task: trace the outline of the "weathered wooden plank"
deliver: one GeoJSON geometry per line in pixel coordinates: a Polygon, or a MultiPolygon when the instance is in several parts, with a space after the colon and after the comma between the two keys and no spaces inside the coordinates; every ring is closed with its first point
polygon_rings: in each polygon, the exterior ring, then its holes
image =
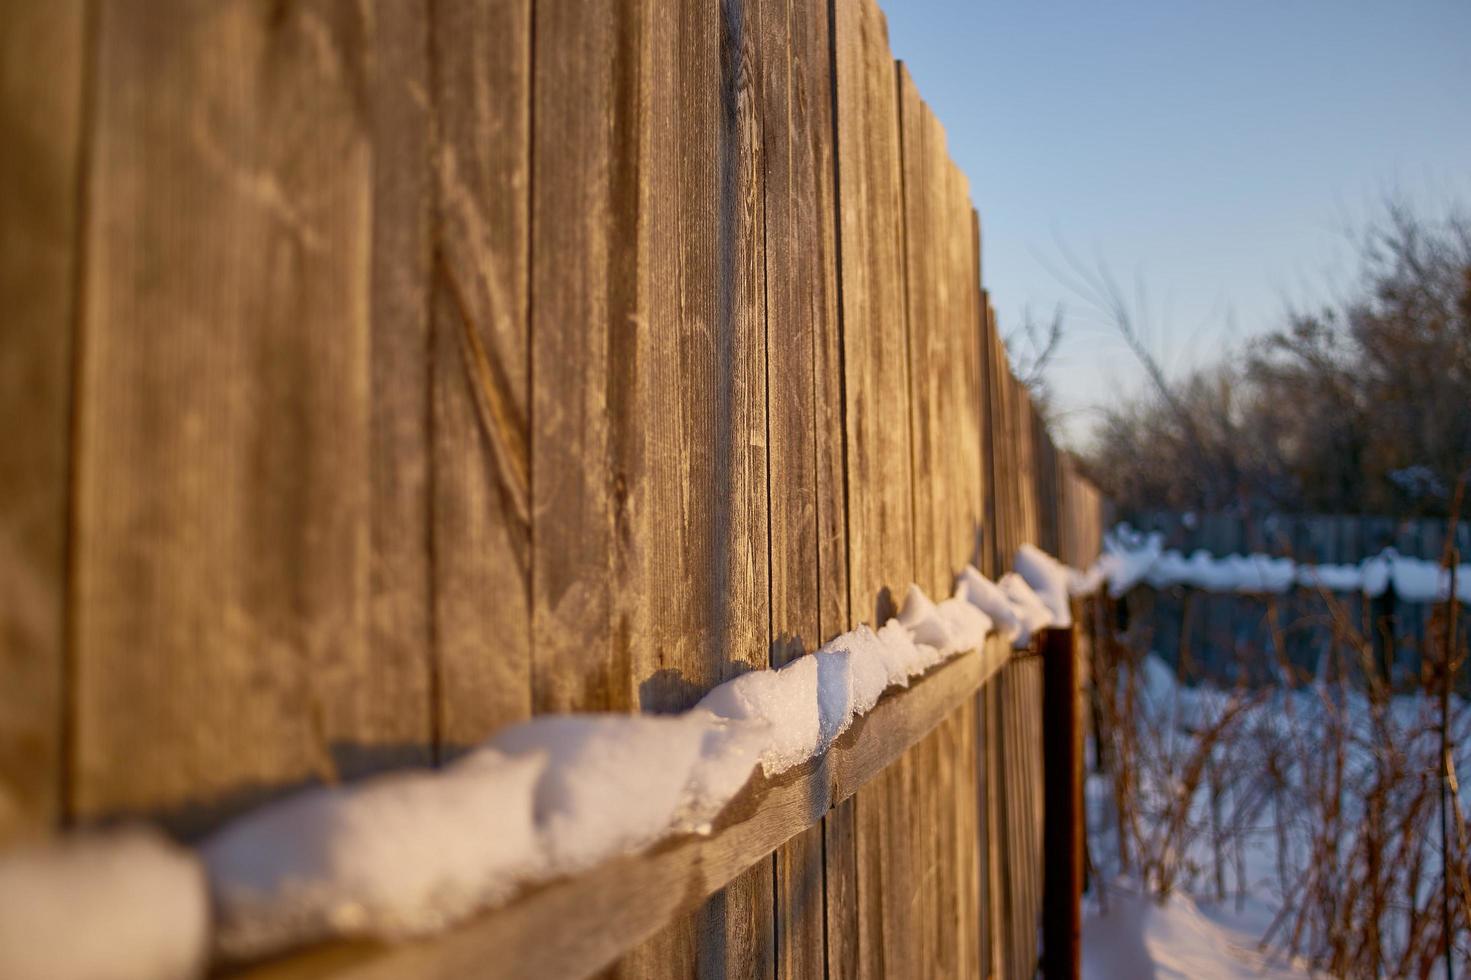
{"type": "Polygon", "coordinates": [[[909,467],[908,363],[904,298],[903,209],[896,91],[884,17],[873,0],[839,0],[835,4],[839,219],[848,454],[850,582],[852,614],[856,620],[882,622],[891,607],[892,591],[906,586],[911,575],[913,531],[909,467]]]}
{"type": "Polygon", "coordinates": [[[0,442],[0,674],[6,681],[0,688],[0,846],[53,829],[63,810],[66,564],[73,341],[77,312],[79,181],[83,140],[85,5],[79,0],[52,3],[26,2],[0,4],[0,123],[6,148],[0,155],[0,306],[6,323],[0,335],[0,422],[6,435],[0,442]]]}
{"type": "Polygon", "coordinates": [[[1005,787],[1002,755],[1005,750],[1002,737],[1000,695],[1002,681],[999,675],[994,682],[985,686],[981,692],[983,753],[985,760],[985,847],[987,854],[987,901],[984,909],[989,950],[988,968],[990,977],[1009,977],[1011,916],[1010,907],[1011,891],[1004,873],[1009,857],[1005,787]]]}
{"type": "Polygon", "coordinates": [[[1021,743],[1016,714],[1016,690],[1018,685],[1019,661],[1013,661],[1004,671],[998,682],[997,706],[999,743],[998,752],[1001,774],[1001,805],[1004,815],[1000,824],[1004,836],[1000,846],[1005,862],[1003,884],[1006,894],[1006,976],[1011,977],[1026,976],[1027,958],[1020,953],[1026,913],[1024,869],[1028,858],[1025,848],[1026,840],[1019,788],[1017,748],[1021,743]]]}
{"type": "Polygon", "coordinates": [[[1017,453],[1019,489],[1019,537],[1016,544],[1027,542],[1038,544],[1041,532],[1041,519],[1038,509],[1038,472],[1037,443],[1035,437],[1036,418],[1028,391],[1020,381],[1013,378],[1015,412],[1013,416],[1017,453]]]}
{"type": "MultiPolygon", "coordinates": [[[[944,396],[944,378],[955,368],[944,366],[944,321],[949,312],[949,281],[944,274],[940,211],[935,181],[943,165],[943,148],[935,144],[931,115],[921,100],[903,63],[895,65],[903,210],[903,248],[909,378],[908,407],[912,515],[912,576],[930,595],[943,595],[949,559],[946,494],[959,490],[950,485],[942,417],[950,406],[944,396]]],[[[954,867],[938,864],[938,847],[949,835],[939,797],[939,778],[950,768],[931,738],[915,747],[896,764],[886,786],[884,821],[874,826],[881,893],[875,896],[876,918],[883,923],[882,965],[897,975],[930,976],[943,969],[955,973],[941,935],[950,917],[937,915],[954,867]]]]}
{"type": "Polygon", "coordinates": [[[1041,715],[1042,675],[1040,656],[1031,656],[1019,663],[1018,708],[1021,736],[1008,751],[1018,754],[1021,763],[1019,770],[1024,781],[1022,799],[1026,817],[1025,823],[1027,859],[1021,870],[1027,881],[1027,902],[1022,932],[1028,975],[1034,970],[1042,893],[1043,856],[1042,849],[1043,796],[1041,715]]]}
{"type": "MultiPolygon", "coordinates": [[[[885,20],[873,0],[838,0],[834,4],[839,227],[847,449],[850,615],[854,620],[884,622],[913,575],[913,521],[910,473],[907,340],[904,297],[903,208],[897,87],[885,20]]],[[[904,951],[895,937],[911,934],[915,922],[907,902],[885,898],[902,892],[890,880],[913,881],[909,849],[906,790],[911,764],[903,759],[855,800],[856,813],[837,818],[852,827],[852,852],[828,848],[830,970],[845,976],[914,975],[913,965],[897,959],[904,951]],[[834,957],[832,937],[843,936],[850,946],[834,957]],[[855,896],[856,904],[831,901],[831,896],[855,896]],[[891,853],[884,850],[889,841],[900,842],[891,853]]]]}
{"type": "Polygon", "coordinates": [[[989,351],[988,362],[988,401],[990,409],[987,428],[991,438],[991,484],[994,501],[994,525],[989,552],[993,573],[998,575],[1010,567],[1018,541],[1017,514],[1018,475],[1016,456],[1017,449],[1012,421],[1013,383],[1004,347],[999,336],[994,310],[987,306],[986,337],[989,351]]]}
{"type": "Polygon", "coordinates": [[[949,158],[942,126],[922,100],[907,71],[901,64],[898,75],[903,138],[907,299],[911,389],[910,393],[913,473],[928,476],[914,481],[916,578],[931,594],[946,595],[959,566],[973,557],[977,529],[982,518],[980,446],[979,392],[975,382],[976,264],[972,249],[968,192],[964,178],[949,158]]]}
{"type": "MultiPolygon", "coordinates": [[[[762,0],[757,6],[760,34],[757,59],[764,156],[768,450],[770,513],[771,664],[779,666],[847,626],[847,600],[842,515],[841,379],[837,354],[836,234],[833,185],[832,36],[827,6],[780,0],[762,0]]],[[[825,977],[823,827],[815,826],[788,840],[774,855],[775,971],[783,978],[825,977]]]]}
{"type": "Polygon", "coordinates": [[[851,798],[836,805],[824,818],[824,891],[826,899],[825,933],[828,977],[857,978],[861,960],[858,897],[858,879],[856,866],[858,823],[857,799],[851,798]]]}
{"type": "MultiPolygon", "coordinates": [[[[1001,867],[994,846],[996,833],[994,807],[995,749],[990,736],[992,684],[975,697],[973,739],[975,758],[975,845],[977,867],[975,924],[976,934],[976,976],[998,976],[998,915],[1001,899],[995,879],[1001,867]]],[[[981,489],[980,527],[971,561],[985,574],[994,576],[995,493],[993,453],[994,440],[990,427],[990,347],[987,315],[988,297],[982,285],[980,222],[975,209],[969,208],[969,226],[973,272],[971,307],[968,330],[970,342],[969,377],[975,422],[978,428],[975,446],[978,485],[981,489]]]]}
{"type": "Polygon", "coordinates": [[[374,9],[372,89],[373,196],[370,316],[371,454],[369,645],[377,683],[390,683],[398,692],[392,708],[372,723],[384,744],[339,767],[350,773],[393,763],[426,764],[434,752],[430,490],[431,429],[430,418],[431,287],[433,271],[434,121],[430,99],[429,24],[427,6],[381,0],[374,9]]]}
{"type": "MultiPolygon", "coordinates": [[[[1000,520],[1002,516],[998,427],[999,411],[996,401],[994,326],[988,292],[982,287],[978,300],[978,332],[980,391],[981,455],[982,478],[985,489],[984,499],[982,538],[977,567],[984,574],[995,579],[999,556],[998,537],[1000,520]]],[[[975,215],[973,227],[979,255],[980,239],[979,217],[975,215]]]]}
{"type": "Polygon", "coordinates": [[[967,653],[931,670],[907,689],[892,690],[821,758],[770,781],[757,772],[740,795],[722,812],[710,837],[687,836],[670,840],[642,855],[611,861],[586,874],[534,889],[506,906],[434,939],[393,945],[358,943],[321,947],[287,959],[239,971],[237,975],[274,980],[290,978],[463,977],[580,977],[589,974],[708,896],[801,831],[814,825],[824,812],[890,770],[894,761],[966,702],[1003,667],[1009,651],[994,635],[980,653],[967,653]]]}
{"type": "MultiPolygon", "coordinates": [[[[639,503],[649,514],[643,582],[650,603],[647,633],[631,657],[639,705],[648,711],[687,708],[710,687],[752,667],[767,666],[769,628],[766,373],[761,123],[755,79],[758,26],[753,3],[737,2],[713,6],[684,5],[675,16],[651,8],[643,25],[643,96],[640,225],[650,335],[649,402],[641,422],[646,428],[646,479],[639,503]]],[[[725,918],[748,913],[718,900],[637,952],[622,972],[639,976],[680,975],[678,964],[695,949],[695,958],[715,956],[734,972],[762,967],[729,959],[740,952],[700,938],[730,934],[725,918]]],[[[736,886],[771,917],[769,876],[765,885],[736,886]]],[[[769,875],[771,866],[750,873],[769,875]]]]}
{"type": "Polygon", "coordinates": [[[956,965],[961,976],[982,976],[985,955],[983,889],[982,882],[986,867],[981,850],[984,841],[981,782],[983,762],[977,740],[979,696],[972,698],[947,721],[949,746],[942,748],[942,756],[953,759],[953,782],[947,794],[940,797],[942,805],[949,804],[954,814],[950,840],[938,857],[955,869],[955,904],[952,913],[942,900],[940,914],[951,919],[957,942],[956,965]]]}
{"type": "MultiPolygon", "coordinates": [[[[972,558],[982,512],[979,451],[979,396],[970,364],[976,325],[976,281],[966,183],[947,155],[943,131],[901,64],[897,71],[905,203],[905,271],[907,287],[913,504],[915,516],[914,563],[916,580],[932,595],[946,595],[958,569],[972,558]]],[[[972,715],[961,711],[911,754],[914,773],[904,804],[911,811],[902,817],[921,830],[891,843],[891,853],[907,840],[918,848],[909,860],[917,875],[913,882],[893,882],[895,890],[909,893],[920,925],[896,940],[926,976],[973,975],[978,972],[975,929],[979,868],[974,842],[977,794],[972,715]]]]}
{"type": "Polygon", "coordinates": [[[322,2],[277,8],[173,2],[98,5],[97,36],[74,468],[74,803],[80,819],[171,808],[165,822],[185,832],[299,780],[357,768],[399,740],[398,712],[414,712],[398,682],[422,665],[377,663],[369,637],[372,533],[372,127],[365,110],[372,22],[357,4],[322,2]]]}
{"type": "Polygon", "coordinates": [[[950,486],[945,414],[952,406],[946,396],[947,380],[960,366],[947,364],[947,320],[952,312],[950,294],[952,283],[945,266],[942,187],[945,161],[943,145],[935,145],[936,126],[905,65],[896,64],[902,174],[904,247],[903,252],[909,374],[908,421],[910,432],[911,471],[926,477],[912,481],[913,534],[912,549],[915,581],[931,595],[941,594],[950,572],[947,495],[958,489],[950,486]]]}
{"type": "Polygon", "coordinates": [[[480,740],[496,727],[528,715],[531,705],[529,584],[531,527],[528,410],[528,182],[530,126],[530,12],[528,0],[507,0],[493,4],[435,6],[431,37],[438,121],[436,251],[433,290],[433,577],[438,735],[446,752],[480,740]]]}
{"type": "MultiPolygon", "coordinates": [[[[979,357],[979,271],[967,180],[947,154],[944,185],[945,252],[952,294],[952,309],[948,325],[947,344],[954,360],[948,429],[949,463],[953,490],[949,502],[949,557],[951,573],[978,559],[985,490],[981,460],[979,357]]],[[[979,774],[981,764],[976,736],[976,698],[972,701],[946,722],[949,743],[941,747],[941,757],[952,760],[952,784],[939,795],[939,806],[952,810],[951,838],[938,857],[954,874],[954,918],[949,918],[950,897],[943,894],[938,901],[941,920],[953,923],[958,974],[977,977],[982,973],[981,883],[984,865],[980,852],[979,774]]]]}
{"type": "Polygon", "coordinates": [[[980,566],[985,548],[987,501],[990,491],[987,459],[986,402],[985,359],[982,353],[982,304],[979,223],[971,203],[968,180],[953,160],[949,168],[951,228],[949,238],[958,283],[956,356],[960,364],[962,408],[953,423],[957,429],[957,478],[968,491],[960,503],[965,509],[957,534],[963,534],[964,556],[969,563],[980,566]]]}
{"type": "Polygon", "coordinates": [[[538,11],[535,38],[535,135],[532,164],[533,230],[532,300],[533,700],[534,710],[627,710],[637,703],[630,651],[647,629],[636,588],[647,539],[643,458],[648,395],[644,374],[650,355],[645,291],[640,286],[639,213],[641,21],[636,3],[604,2],[584,5],[551,4],[538,11]]]}
{"type": "Polygon", "coordinates": [[[758,147],[745,11],[729,4],[720,14],[687,8],[676,18],[651,17],[646,40],[646,147],[640,215],[640,243],[647,269],[650,401],[641,422],[646,428],[644,497],[651,513],[644,574],[656,589],[660,608],[650,614],[650,640],[633,658],[641,706],[659,711],[688,706],[712,685],[767,661],[766,389],[758,147]]]}

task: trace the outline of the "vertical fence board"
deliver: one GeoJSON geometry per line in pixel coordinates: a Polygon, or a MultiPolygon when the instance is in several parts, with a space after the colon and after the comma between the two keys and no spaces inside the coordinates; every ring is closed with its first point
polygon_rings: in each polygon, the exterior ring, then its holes
{"type": "Polygon", "coordinates": [[[0,688],[0,844],[49,831],[62,814],[64,668],[69,427],[71,418],[73,331],[76,315],[78,192],[82,141],[85,40],[84,3],[70,0],[56,3],[7,3],[0,7],[0,120],[6,149],[0,155],[0,305],[6,324],[0,339],[0,417],[6,436],[0,443],[0,674],[6,681],[0,688]]]}
{"type": "MultiPolygon", "coordinates": [[[[994,487],[991,475],[992,438],[989,431],[988,358],[986,323],[986,295],[981,285],[981,247],[979,217],[970,205],[968,191],[961,189],[970,243],[969,314],[965,320],[968,396],[976,430],[973,446],[976,484],[979,489],[979,526],[975,531],[970,561],[985,573],[992,574],[990,538],[994,532],[994,487]]],[[[974,883],[974,975],[987,976],[995,971],[995,936],[992,905],[997,895],[991,880],[998,867],[990,845],[993,829],[991,808],[993,769],[990,754],[988,699],[984,690],[972,701],[973,723],[970,734],[973,760],[973,846],[976,875],[974,883]]]]}
{"type": "MultiPolygon", "coordinates": [[[[905,265],[910,363],[910,419],[915,525],[914,556],[916,581],[933,596],[947,595],[959,566],[970,558],[981,513],[978,396],[971,388],[968,370],[976,288],[968,200],[962,177],[950,162],[941,125],[921,99],[906,69],[897,68],[905,207],[905,265]]],[[[977,971],[974,924],[979,862],[968,835],[975,833],[974,715],[965,708],[943,722],[937,732],[911,751],[916,777],[909,804],[917,831],[908,837],[919,849],[910,859],[920,878],[913,885],[924,941],[915,952],[922,969],[934,976],[971,975],[977,971]]]]}
{"type": "MultiPolygon", "coordinates": [[[[944,478],[951,448],[945,441],[945,414],[953,407],[945,396],[945,377],[959,366],[944,363],[952,281],[947,277],[943,251],[943,147],[938,145],[932,116],[902,63],[895,65],[903,200],[904,275],[909,372],[908,415],[913,526],[913,579],[931,595],[940,595],[948,578],[949,482],[944,478]]],[[[938,801],[942,778],[950,773],[950,760],[937,752],[937,732],[913,747],[899,763],[905,780],[889,800],[892,823],[886,827],[881,869],[889,901],[884,902],[884,963],[890,970],[914,976],[954,973],[953,945],[944,942],[950,918],[937,916],[951,867],[940,867],[937,850],[949,834],[938,801]],[[908,900],[892,900],[902,893],[908,900]],[[897,829],[909,825],[908,834],[897,829]]]]}
{"type": "Polygon", "coordinates": [[[356,768],[365,750],[393,742],[402,697],[398,674],[422,666],[375,662],[367,638],[370,570],[371,424],[370,400],[371,134],[363,111],[368,23],[351,4],[322,3],[281,10],[176,3],[100,5],[86,275],[76,456],[75,802],[83,819],[132,810],[174,808],[171,824],[181,829],[305,777],[356,768]]]}
{"type": "Polygon", "coordinates": [[[422,764],[430,761],[433,749],[432,586],[430,548],[430,379],[434,118],[430,100],[430,27],[426,6],[383,1],[377,5],[372,86],[373,194],[371,292],[371,543],[369,639],[375,671],[385,671],[398,690],[394,711],[384,717],[381,734],[391,741],[391,752],[381,761],[422,764]]]}
{"type": "Polygon", "coordinates": [[[907,585],[912,563],[912,516],[909,475],[908,368],[906,349],[902,238],[902,202],[895,84],[884,19],[873,0],[837,0],[835,7],[839,165],[840,242],[848,453],[850,582],[854,620],[883,621],[876,613],[881,594],[907,585]]]}
{"type": "MultiPolygon", "coordinates": [[[[651,601],[648,636],[631,650],[639,707],[660,712],[688,708],[710,687],[753,667],[766,666],[769,654],[766,371],[761,133],[755,63],[760,26],[754,8],[737,1],[714,8],[683,6],[675,17],[648,11],[643,38],[641,161],[640,244],[646,255],[650,349],[645,495],[637,502],[649,515],[642,588],[651,601]]],[[[704,971],[763,975],[771,970],[772,865],[766,861],[733,882],[704,907],[626,957],[621,969],[630,976],[680,976],[686,960],[704,971]]]]}
{"type": "MultiPolygon", "coordinates": [[[[847,626],[846,577],[838,566],[845,558],[842,543],[841,377],[837,373],[836,217],[834,212],[831,36],[827,7],[784,0],[760,0],[759,78],[765,164],[766,334],[767,339],[770,518],[771,665],[778,666],[816,647],[826,635],[847,626]]],[[[776,972],[781,977],[818,978],[825,976],[823,830],[821,824],[795,837],[775,853],[776,972]]]]}
{"type": "Polygon", "coordinates": [[[535,711],[626,710],[636,707],[639,694],[632,668],[633,648],[648,641],[648,597],[644,592],[650,478],[645,464],[652,346],[646,278],[652,274],[640,225],[641,157],[650,149],[639,128],[644,111],[645,13],[635,0],[607,0],[585,5],[550,4],[537,11],[534,94],[532,293],[533,699],[535,711]]]}
{"type": "Polygon", "coordinates": [[[530,712],[530,513],[528,296],[530,83],[529,75],[530,11],[526,0],[486,5],[436,6],[432,37],[440,140],[437,155],[437,247],[434,286],[433,364],[435,625],[439,736],[448,748],[475,743],[497,727],[530,712]]]}
{"type": "MultiPolygon", "coordinates": [[[[847,440],[850,610],[852,620],[882,622],[891,612],[894,591],[906,586],[912,574],[912,518],[909,468],[908,391],[903,274],[903,208],[895,76],[884,19],[873,0],[836,0],[834,7],[840,256],[847,440]]],[[[836,950],[830,940],[831,976],[913,975],[913,964],[888,960],[905,952],[892,941],[909,923],[906,908],[885,906],[885,889],[910,879],[907,847],[888,854],[883,849],[907,823],[905,800],[910,765],[905,757],[843,805],[852,812],[836,816],[839,833],[828,838],[829,932],[843,937],[836,950]],[[848,839],[844,825],[852,822],[852,852],[838,849],[848,839]],[[831,898],[855,895],[857,908],[831,898]]]]}
{"type": "MultiPolygon", "coordinates": [[[[951,358],[948,390],[947,481],[951,484],[945,557],[948,575],[938,585],[937,596],[949,593],[957,570],[976,559],[979,530],[984,511],[981,473],[977,338],[978,260],[973,237],[968,182],[946,152],[942,158],[941,205],[946,276],[950,284],[950,309],[945,342],[951,358]]],[[[941,757],[951,759],[949,785],[942,784],[936,803],[947,815],[948,839],[943,838],[938,856],[945,886],[937,902],[937,912],[946,929],[941,935],[942,948],[953,943],[954,971],[961,976],[977,976],[980,972],[979,898],[982,863],[979,852],[978,775],[975,702],[974,698],[942,723],[941,757]]],[[[943,128],[932,115],[938,144],[944,148],[943,128]]]]}

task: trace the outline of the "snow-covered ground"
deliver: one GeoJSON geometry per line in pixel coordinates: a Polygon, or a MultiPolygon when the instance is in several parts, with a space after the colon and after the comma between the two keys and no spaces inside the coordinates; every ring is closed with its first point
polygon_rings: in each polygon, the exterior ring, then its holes
{"type": "MultiPolygon", "coordinates": [[[[1381,876],[1388,898],[1379,924],[1387,976],[1411,947],[1416,975],[1443,976],[1443,964],[1419,958],[1438,932],[1409,941],[1413,922],[1439,918],[1440,843],[1434,802],[1438,794],[1438,711],[1434,698],[1406,693],[1386,700],[1377,714],[1362,693],[1337,685],[1250,692],[1179,686],[1169,667],[1152,655],[1140,662],[1130,706],[1137,720],[1136,761],[1127,790],[1137,828],[1127,835],[1128,866],[1121,857],[1119,788],[1111,774],[1090,774],[1087,785],[1090,854],[1095,869],[1094,888],[1085,902],[1084,973],[1085,977],[1311,977],[1308,960],[1286,952],[1296,922],[1301,948],[1326,949],[1321,915],[1297,916],[1305,894],[1337,904],[1353,929],[1365,929],[1364,794],[1393,767],[1402,774],[1389,783],[1381,876]],[[1199,740],[1232,710],[1239,712],[1228,734],[1204,751],[1199,740]],[[1412,828],[1393,825],[1407,813],[1414,813],[1412,828]],[[1431,805],[1413,809],[1415,793],[1431,805]]],[[[1471,738],[1471,711],[1462,699],[1452,698],[1452,731],[1459,758],[1471,738]]],[[[1461,783],[1462,804],[1471,803],[1471,791],[1461,783]]]]}
{"type": "Polygon", "coordinates": [[[1229,906],[1202,905],[1178,891],[1161,903],[1143,894],[1127,880],[1115,880],[1100,898],[1096,893],[1084,905],[1082,976],[1088,980],[1191,980],[1251,978],[1294,978],[1311,976],[1303,965],[1257,951],[1258,925],[1271,914],[1258,903],[1240,916],[1229,906]]]}

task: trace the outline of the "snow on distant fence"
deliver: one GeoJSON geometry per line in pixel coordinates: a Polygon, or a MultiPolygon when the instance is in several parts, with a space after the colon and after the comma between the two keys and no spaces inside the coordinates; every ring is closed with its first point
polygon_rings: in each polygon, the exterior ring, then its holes
{"type": "MultiPolygon", "coordinates": [[[[1145,515],[1146,531],[1124,523],[1106,534],[1105,554],[1094,569],[1117,598],[1141,587],[1154,593],[1129,603],[1150,625],[1154,650],[1174,664],[1182,655],[1207,673],[1232,673],[1241,668],[1258,677],[1271,676],[1278,651],[1298,671],[1310,674],[1329,667],[1328,661],[1357,633],[1373,646],[1379,668],[1392,676],[1418,671],[1425,643],[1432,637],[1435,610],[1453,594],[1460,603],[1471,603],[1471,564],[1458,561],[1453,571],[1441,566],[1447,531],[1445,521],[1420,519],[1401,521],[1372,517],[1280,516],[1259,524],[1224,515],[1151,515],[1145,515]],[[1248,539],[1267,543],[1270,553],[1225,553],[1248,539]]],[[[1458,556],[1468,555],[1460,545],[1471,531],[1463,522],[1456,530],[1458,556]]]]}
{"type": "MultiPolygon", "coordinates": [[[[9,668],[0,691],[0,845],[137,818],[191,843],[256,807],[313,784],[347,784],[389,769],[444,767],[497,732],[532,718],[567,712],[679,713],[739,674],[781,666],[862,622],[885,623],[911,581],[940,596],[967,562],[996,578],[1025,541],[1081,569],[1094,559],[1101,525],[1099,497],[1058,450],[1009,365],[980,275],[980,226],[939,124],[892,53],[874,2],[682,4],[675,14],[625,2],[538,5],[463,4],[213,5],[159,0],[148,8],[0,5],[0,36],[17,63],[0,81],[6,163],[26,179],[0,182],[0,212],[17,224],[0,242],[1,345],[20,382],[0,386],[11,427],[0,445],[0,624],[9,668]]],[[[785,975],[861,972],[1030,973],[1040,845],[1026,842],[1039,771],[1034,665],[1019,660],[912,735],[915,744],[765,859],[731,868],[728,888],[631,951],[613,937],[597,948],[641,976],[716,957],[730,975],[758,972],[775,955],[785,975]]]]}

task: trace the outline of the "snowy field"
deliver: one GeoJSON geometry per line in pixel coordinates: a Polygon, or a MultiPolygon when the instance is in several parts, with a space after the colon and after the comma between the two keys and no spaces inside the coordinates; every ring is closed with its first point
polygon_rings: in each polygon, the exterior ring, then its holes
{"type": "MultiPolygon", "coordinates": [[[[1438,947],[1443,882],[1439,822],[1439,707],[1437,699],[1414,693],[1371,700],[1345,686],[1318,684],[1308,688],[1254,692],[1182,687],[1164,663],[1151,655],[1140,662],[1132,682],[1121,681],[1113,708],[1138,718],[1137,731],[1105,740],[1105,756],[1131,755],[1130,774],[1121,782],[1113,772],[1090,774],[1087,786],[1092,886],[1084,907],[1084,977],[1295,977],[1335,974],[1323,969],[1325,956],[1362,963],[1367,922],[1377,921],[1380,975],[1444,976],[1444,961],[1424,951],[1438,947]]],[[[1466,746],[1471,714],[1462,700],[1451,699],[1452,746],[1466,746]]],[[[1464,926],[1458,926],[1457,976],[1467,968],[1464,926]]]]}
{"type": "Polygon", "coordinates": [[[1257,951],[1257,940],[1264,917],[1259,903],[1254,903],[1256,913],[1234,914],[1229,907],[1200,906],[1185,894],[1174,893],[1162,904],[1140,893],[1137,887],[1121,879],[1111,883],[1101,902],[1096,893],[1086,901],[1084,911],[1082,975],[1089,980],[1146,980],[1151,977],[1167,980],[1201,980],[1205,978],[1290,978],[1311,976],[1304,965],[1257,951]]]}

